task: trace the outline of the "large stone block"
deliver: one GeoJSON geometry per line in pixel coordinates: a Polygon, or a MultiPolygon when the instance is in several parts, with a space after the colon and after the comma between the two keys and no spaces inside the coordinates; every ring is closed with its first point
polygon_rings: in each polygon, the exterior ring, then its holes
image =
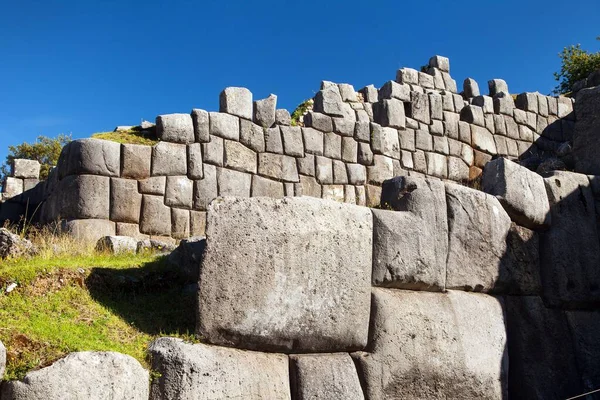
{"type": "Polygon", "coordinates": [[[283,154],[283,144],[281,134],[281,130],[279,126],[275,126],[275,127],[264,130],[265,144],[265,151],[272,153],[283,154]]]}
{"type": "Polygon", "coordinates": [[[600,247],[595,219],[596,215],[594,200],[588,177],[580,174],[558,171],[544,179],[549,200],[552,217],[552,224],[549,230],[542,234],[540,244],[541,266],[544,300],[548,304],[554,306],[566,305],[571,306],[598,305],[600,300],[600,247]]]}
{"type": "Polygon", "coordinates": [[[295,127],[292,126],[288,127],[281,127],[282,138],[283,142],[284,154],[291,156],[298,157],[304,157],[304,149],[302,132],[300,127],[295,127]]]}
{"type": "Polygon", "coordinates": [[[514,295],[540,295],[541,293],[539,234],[522,226],[512,223],[507,238],[507,251],[504,262],[502,263],[498,279],[495,285],[494,291],[500,293],[514,295]]]}
{"type": "Polygon", "coordinates": [[[224,140],[224,166],[228,168],[243,172],[253,173],[257,173],[257,154],[251,149],[239,142],[228,140],[224,140]]]}
{"type": "Polygon", "coordinates": [[[205,143],[210,141],[210,127],[209,114],[207,111],[199,109],[193,109],[191,113],[192,120],[194,129],[195,138],[196,142],[205,143]]]}
{"type": "Polygon", "coordinates": [[[142,204],[142,210],[140,222],[140,231],[145,234],[169,236],[171,235],[171,215],[170,208],[164,204],[163,196],[143,195],[142,204]]]}
{"type": "Polygon", "coordinates": [[[258,173],[267,177],[288,182],[299,182],[296,161],[294,158],[289,156],[269,153],[260,153],[259,156],[258,173]]]}
{"type": "Polygon", "coordinates": [[[324,145],[323,133],[313,128],[302,128],[303,137],[304,139],[305,151],[312,154],[317,155],[323,155],[324,145]]]}
{"type": "Polygon", "coordinates": [[[203,179],[203,164],[201,148],[203,146],[199,143],[192,143],[187,146],[187,169],[188,167],[187,176],[191,179],[203,179]]]}
{"type": "Polygon", "coordinates": [[[396,129],[388,127],[382,127],[377,124],[372,124],[372,132],[371,147],[374,153],[378,154],[382,154],[396,159],[400,159],[400,147],[398,131],[396,129]]]}
{"type": "Polygon", "coordinates": [[[41,167],[40,163],[36,160],[24,159],[14,159],[11,164],[12,170],[12,176],[16,178],[31,179],[39,179],[40,167],[41,167]]]}
{"type": "Polygon", "coordinates": [[[138,181],[130,179],[110,178],[110,220],[117,222],[139,223],[141,207],[142,196],[138,191],[138,181]]]}
{"type": "Polygon", "coordinates": [[[75,220],[63,221],[61,225],[61,231],[77,239],[87,243],[96,243],[101,237],[108,236],[112,236],[116,234],[116,228],[115,223],[107,219],[73,219],[75,220]]]}
{"type": "Polygon", "coordinates": [[[314,99],[314,111],[328,115],[342,117],[344,116],[344,104],[339,89],[337,85],[327,85],[320,90],[316,95],[314,99]]]}
{"type": "Polygon", "coordinates": [[[577,95],[577,100],[575,104],[575,111],[577,119],[573,140],[573,155],[575,159],[575,166],[577,171],[582,173],[589,174],[600,175],[600,160],[598,156],[600,153],[600,142],[598,139],[600,132],[600,100],[600,85],[598,87],[580,90],[577,95]]]}
{"type": "Polygon", "coordinates": [[[497,153],[497,150],[493,135],[485,128],[473,125],[471,125],[471,136],[472,144],[474,148],[488,153],[494,155],[497,153]]]}
{"type": "Polygon", "coordinates": [[[290,399],[288,356],[280,354],[269,354],[198,344],[187,343],[180,339],[163,337],[156,340],[149,347],[153,370],[159,372],[159,378],[152,381],[150,400],[191,399],[234,399],[263,400],[261,399],[284,400],[290,399]]]}
{"type": "Polygon", "coordinates": [[[161,142],[152,147],[152,176],[163,175],[187,175],[187,148],[185,144],[180,144],[164,142],[161,142]]]}
{"type": "Polygon", "coordinates": [[[257,152],[265,152],[265,133],[266,129],[256,124],[246,120],[241,119],[240,124],[240,142],[251,149],[257,152]]]}
{"type": "Polygon", "coordinates": [[[168,176],[166,182],[165,205],[172,207],[177,207],[191,209],[192,205],[193,181],[186,176],[168,176]]]}
{"type": "Polygon", "coordinates": [[[220,137],[215,136],[211,136],[210,142],[202,144],[203,163],[211,164],[217,166],[223,166],[224,156],[224,140],[220,137]]]}
{"type": "MultiPolygon", "coordinates": [[[[230,114],[250,120],[252,120],[253,114],[253,106],[252,93],[247,88],[237,87],[228,87],[223,90],[220,95],[220,112],[230,114]]],[[[227,138],[233,139],[230,137],[224,137],[227,138]]]]}
{"type": "Polygon", "coordinates": [[[232,345],[245,348],[291,352],[345,351],[362,349],[366,345],[369,324],[372,245],[372,218],[370,210],[362,207],[302,197],[279,199],[258,198],[244,199],[225,198],[214,202],[209,206],[207,226],[207,250],[202,263],[200,279],[198,332],[210,343],[232,345]]]}
{"type": "Polygon", "coordinates": [[[169,114],[167,115],[161,115],[156,118],[156,133],[159,140],[170,142],[187,144],[195,142],[194,128],[191,115],[189,114],[169,114]]]}
{"type": "Polygon", "coordinates": [[[109,219],[110,211],[110,177],[90,175],[73,175],[67,177],[60,181],[53,195],[56,200],[56,217],[64,219],[109,219]]]}
{"type": "Polygon", "coordinates": [[[3,399],[13,400],[64,399],[118,399],[147,400],[149,395],[149,373],[141,366],[139,362],[130,356],[114,352],[79,352],[71,354],[47,367],[28,373],[23,380],[7,382],[2,385],[1,395],[3,399]]]}
{"type": "Polygon", "coordinates": [[[411,94],[411,101],[407,105],[406,111],[407,111],[406,116],[414,119],[418,121],[429,125],[431,121],[430,114],[429,96],[424,93],[414,92],[414,90],[411,94]]]}
{"type": "Polygon", "coordinates": [[[510,398],[523,399],[564,399],[584,393],[579,378],[574,349],[572,343],[572,338],[564,312],[560,310],[546,308],[539,297],[529,296],[506,296],[506,306],[508,341],[508,353],[510,364],[508,381],[510,398]]]}
{"type": "Polygon", "coordinates": [[[446,277],[446,258],[448,250],[448,240],[446,204],[444,184],[440,181],[410,177],[397,177],[382,183],[381,206],[383,210],[373,210],[373,270],[372,281],[374,285],[419,290],[444,290],[446,277]]]}
{"type": "Polygon", "coordinates": [[[277,100],[277,96],[271,93],[267,98],[255,101],[254,104],[254,122],[260,126],[264,128],[268,128],[275,124],[275,117],[277,100]]]}
{"type": "Polygon", "coordinates": [[[508,358],[506,352],[506,337],[502,303],[499,299],[485,295],[451,291],[446,294],[383,289],[375,288],[373,292],[372,336],[370,352],[356,355],[362,372],[366,398],[373,399],[507,399],[508,358]]]}
{"type": "Polygon", "coordinates": [[[121,156],[122,168],[121,176],[124,178],[128,178],[140,180],[150,177],[151,169],[151,163],[152,147],[146,145],[124,144],[121,146],[122,152],[121,156]]]}
{"type": "Polygon", "coordinates": [[[24,189],[24,179],[7,176],[3,183],[3,194],[6,199],[14,197],[19,195],[23,193],[24,189]]]}
{"type": "Polygon", "coordinates": [[[217,168],[217,179],[219,194],[219,196],[225,196],[248,197],[250,196],[252,175],[250,174],[225,168],[217,168]]]}
{"type": "Polygon", "coordinates": [[[290,356],[291,362],[291,373],[293,385],[294,398],[301,399],[355,400],[363,400],[364,396],[353,360],[348,354],[339,353],[337,354],[311,354],[290,356]]]}
{"type": "Polygon", "coordinates": [[[509,217],[496,198],[488,194],[453,183],[446,183],[446,194],[448,214],[449,238],[449,249],[447,261],[447,271],[446,288],[451,289],[462,289],[480,291],[493,291],[499,276],[503,263],[507,262],[506,249],[506,240],[511,222],[509,217]]]}
{"type": "Polygon", "coordinates": [[[385,127],[398,128],[402,129],[405,128],[406,122],[405,116],[404,103],[397,99],[384,99],[374,105],[375,116],[375,120],[383,126],[385,127]]]}
{"type": "Polygon", "coordinates": [[[505,158],[499,158],[486,164],[482,179],[482,187],[485,192],[494,196],[499,200],[513,221],[523,226],[533,229],[547,228],[551,222],[550,208],[543,178],[539,175],[505,158]]]}
{"type": "Polygon", "coordinates": [[[374,161],[373,165],[367,167],[368,182],[378,184],[382,184],[385,180],[390,179],[394,176],[393,163],[392,159],[386,156],[380,155],[374,155],[374,161]]]}
{"type": "MultiPolygon", "coordinates": [[[[210,136],[217,136],[226,139],[239,141],[240,131],[240,127],[239,118],[233,115],[223,113],[211,112],[209,113],[210,127],[210,136]]],[[[252,106],[250,105],[250,110],[252,106]]]]}
{"type": "Polygon", "coordinates": [[[261,197],[280,198],[284,197],[284,187],[283,183],[275,181],[256,175],[252,176],[252,186],[251,197],[261,197]]]}
{"type": "Polygon", "coordinates": [[[145,194],[164,195],[165,194],[166,180],[166,176],[155,176],[157,177],[152,177],[142,180],[138,181],[138,192],[145,194]]]}
{"type": "Polygon", "coordinates": [[[194,188],[194,204],[193,206],[195,210],[206,210],[211,201],[218,196],[217,177],[216,167],[211,165],[204,165],[204,179],[195,181],[194,188]]]}
{"type": "Polygon", "coordinates": [[[580,376],[583,384],[583,388],[582,392],[589,392],[600,388],[600,365],[598,361],[600,358],[600,312],[596,311],[568,311],[566,314],[569,327],[573,337],[574,349],[580,376]]]}
{"type": "Polygon", "coordinates": [[[171,208],[171,236],[177,239],[181,239],[190,237],[190,212],[185,209],[171,208]]]}
{"type": "Polygon", "coordinates": [[[90,138],[75,140],[64,146],[58,162],[59,178],[76,174],[87,174],[118,177],[120,174],[120,163],[121,145],[115,142],[90,138]]]}

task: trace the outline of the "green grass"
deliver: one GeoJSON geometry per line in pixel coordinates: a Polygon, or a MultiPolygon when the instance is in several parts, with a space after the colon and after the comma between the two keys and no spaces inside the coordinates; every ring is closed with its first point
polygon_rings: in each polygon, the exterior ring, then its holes
{"type": "Polygon", "coordinates": [[[6,295],[3,289],[0,298],[0,339],[7,347],[7,371],[4,379],[20,379],[30,370],[44,367],[71,352],[91,350],[102,351],[115,351],[130,355],[147,367],[146,350],[151,341],[160,336],[175,336],[194,341],[193,333],[195,325],[195,294],[193,290],[184,290],[185,283],[164,257],[152,254],[110,256],[106,254],[92,254],[85,252],[79,255],[60,254],[53,257],[43,255],[28,259],[4,261],[0,267],[0,282],[4,290],[9,282],[18,282],[17,288],[6,295]]]}
{"type": "Polygon", "coordinates": [[[135,128],[128,131],[112,132],[103,132],[95,133],[90,136],[93,138],[107,140],[117,142],[123,144],[134,144],[147,145],[151,146],[159,142],[153,134],[144,133],[147,131],[142,131],[135,128]]]}

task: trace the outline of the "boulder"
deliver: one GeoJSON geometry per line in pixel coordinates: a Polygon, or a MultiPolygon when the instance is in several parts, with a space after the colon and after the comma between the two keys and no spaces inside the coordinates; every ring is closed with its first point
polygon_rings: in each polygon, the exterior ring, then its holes
{"type": "Polygon", "coordinates": [[[381,198],[381,210],[373,209],[373,270],[372,281],[373,285],[408,289],[441,291],[445,289],[446,271],[446,258],[448,250],[448,238],[445,191],[443,183],[435,180],[410,177],[397,177],[383,182],[381,198]]]}
{"type": "Polygon", "coordinates": [[[96,250],[100,252],[107,252],[111,254],[134,253],[137,251],[137,245],[138,241],[132,237],[124,236],[105,236],[98,240],[96,246],[96,250]]]}
{"type": "Polygon", "coordinates": [[[140,365],[138,361],[129,356],[114,352],[75,352],[47,367],[28,373],[23,380],[6,382],[2,385],[1,398],[9,400],[68,399],[76,400],[103,399],[116,399],[147,400],[149,395],[149,373],[140,365]]]}
{"type": "Polygon", "coordinates": [[[520,225],[533,229],[549,228],[551,221],[550,208],[543,178],[539,175],[505,158],[498,158],[487,163],[484,169],[482,180],[483,191],[496,197],[500,202],[512,220],[520,225]]]}
{"type": "Polygon", "coordinates": [[[153,370],[158,372],[161,376],[152,382],[150,400],[191,399],[237,399],[260,400],[264,399],[281,400],[290,399],[288,357],[281,354],[268,354],[207,345],[186,343],[180,339],[166,337],[155,340],[149,348],[153,370]]]}
{"type": "Polygon", "coordinates": [[[446,288],[482,291],[492,291],[497,283],[503,263],[507,262],[506,249],[506,239],[510,228],[511,220],[496,198],[488,194],[453,183],[445,183],[448,215],[449,238],[446,281],[446,288]]]}
{"type": "Polygon", "coordinates": [[[247,88],[237,87],[228,87],[223,90],[220,95],[220,112],[229,114],[244,118],[248,120],[252,120],[253,114],[253,106],[252,93],[247,88]]]}
{"type": "Polygon", "coordinates": [[[366,399],[499,399],[506,398],[508,368],[508,359],[506,351],[506,337],[502,300],[486,295],[451,291],[445,294],[374,288],[373,292],[372,335],[369,352],[354,354],[362,372],[366,399]]]}
{"type": "Polygon", "coordinates": [[[258,198],[242,199],[226,198],[213,201],[209,207],[207,219],[207,247],[200,271],[200,286],[198,320],[198,332],[209,343],[229,345],[243,348],[287,352],[335,352],[361,349],[366,345],[369,321],[372,248],[372,218],[370,210],[366,208],[308,197],[294,197],[281,199],[258,198]]]}
{"type": "Polygon", "coordinates": [[[169,255],[168,259],[169,263],[175,266],[180,271],[182,276],[189,282],[198,282],[200,265],[204,251],[206,247],[206,241],[204,237],[189,237],[191,238],[181,240],[177,248],[169,255]]]}
{"type": "Polygon", "coordinates": [[[290,356],[291,362],[291,370],[293,398],[300,399],[359,400],[363,400],[364,396],[353,360],[347,353],[338,353],[336,354],[310,354],[290,356]]]}
{"type": "Polygon", "coordinates": [[[195,142],[194,128],[191,114],[169,114],[167,115],[161,115],[156,118],[156,131],[158,139],[163,141],[188,144],[195,142]]]}
{"type": "Polygon", "coordinates": [[[14,258],[34,255],[37,251],[34,245],[29,240],[22,238],[18,235],[12,233],[5,228],[0,228],[0,259],[14,258]]]}
{"type": "Polygon", "coordinates": [[[571,335],[564,312],[560,310],[546,308],[539,297],[531,296],[506,296],[506,306],[508,341],[508,354],[510,361],[510,366],[508,379],[510,398],[525,399],[564,399],[584,393],[578,374],[578,370],[571,335]]]}
{"type": "Polygon", "coordinates": [[[552,226],[540,236],[541,275],[543,286],[544,301],[550,306],[588,306],[600,304],[600,247],[596,223],[596,216],[594,200],[588,177],[581,174],[558,171],[544,179],[551,209],[552,219],[552,226]]]}

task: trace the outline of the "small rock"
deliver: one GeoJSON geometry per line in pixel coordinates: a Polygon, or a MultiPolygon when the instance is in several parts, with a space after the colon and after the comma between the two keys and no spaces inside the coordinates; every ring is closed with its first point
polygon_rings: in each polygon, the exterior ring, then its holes
{"type": "Polygon", "coordinates": [[[0,259],[11,258],[22,256],[32,256],[38,251],[29,240],[21,238],[20,236],[12,233],[4,228],[0,228],[0,259]]]}
{"type": "Polygon", "coordinates": [[[137,246],[138,242],[134,238],[126,236],[104,236],[98,240],[96,246],[96,250],[101,252],[106,251],[112,254],[131,253],[135,253],[137,250],[137,246]]]}
{"type": "Polygon", "coordinates": [[[153,239],[145,239],[137,242],[137,246],[136,250],[138,254],[143,251],[155,251],[163,253],[169,253],[175,250],[176,246],[157,240],[153,239]]]}
{"type": "Polygon", "coordinates": [[[16,283],[12,283],[8,285],[5,291],[6,294],[10,293],[19,285],[16,283]]]}

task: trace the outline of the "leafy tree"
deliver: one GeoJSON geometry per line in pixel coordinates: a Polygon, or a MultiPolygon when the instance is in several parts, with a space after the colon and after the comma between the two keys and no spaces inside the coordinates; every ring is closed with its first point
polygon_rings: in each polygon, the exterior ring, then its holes
{"type": "MultiPolygon", "coordinates": [[[[580,80],[587,78],[593,72],[600,69],[600,52],[590,53],[585,50],[581,49],[580,44],[565,47],[559,55],[561,59],[561,70],[553,75],[559,84],[553,91],[555,95],[564,94],[571,92],[575,83],[580,80]]],[[[598,36],[597,40],[600,40],[598,36]]]]}
{"type": "Polygon", "coordinates": [[[61,134],[54,138],[39,135],[34,143],[29,143],[25,142],[15,146],[9,146],[9,153],[6,158],[6,162],[0,167],[0,183],[3,182],[5,177],[10,175],[12,160],[21,158],[37,160],[41,164],[40,175],[40,179],[45,180],[48,176],[51,169],[57,162],[63,147],[72,140],[71,135],[61,134]]]}

